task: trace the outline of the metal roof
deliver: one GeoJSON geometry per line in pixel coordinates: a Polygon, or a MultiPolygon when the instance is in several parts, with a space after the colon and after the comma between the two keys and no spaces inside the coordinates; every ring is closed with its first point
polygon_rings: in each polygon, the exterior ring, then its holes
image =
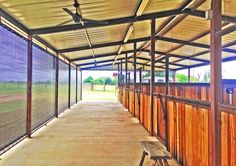
{"type": "MultiPolygon", "coordinates": [[[[73,0],[55,0],[51,1],[47,0],[34,1],[30,0],[14,0],[8,1],[4,0],[0,0],[0,14],[4,18],[17,26],[26,33],[32,33],[38,41],[50,47],[52,51],[61,53],[61,55],[82,69],[90,69],[93,67],[105,65],[106,66],[112,65],[116,58],[119,64],[121,59],[125,59],[125,53],[128,53],[129,61],[132,62],[133,50],[133,43],[137,43],[138,52],[137,59],[138,65],[149,65],[150,35],[150,22],[151,18],[156,18],[156,57],[157,61],[156,66],[163,68],[165,64],[165,56],[167,53],[170,57],[170,69],[175,70],[209,64],[210,57],[209,53],[210,37],[210,21],[205,18],[205,11],[209,11],[211,0],[206,0],[130,0],[126,1],[122,0],[79,0],[82,16],[91,19],[109,21],[108,25],[102,25],[86,24],[82,26],[75,23],[71,23],[61,26],[57,26],[71,17],[61,9],[66,8],[74,11],[73,0]],[[126,42],[124,41],[130,30],[131,32],[126,42]],[[137,14],[143,7],[143,12],[137,14]],[[142,4],[146,1],[148,4],[142,4]]],[[[224,61],[232,60],[236,59],[236,40],[235,42],[236,33],[234,30],[226,34],[222,38],[222,47],[223,45],[222,57],[224,61]]],[[[223,18],[222,29],[230,27],[236,23],[236,0],[222,0],[222,10],[223,18]]],[[[132,63],[129,63],[129,68],[132,69],[132,63]]],[[[117,67],[113,66],[114,70],[117,67]]],[[[105,67],[110,69],[111,67],[105,67]]]]}

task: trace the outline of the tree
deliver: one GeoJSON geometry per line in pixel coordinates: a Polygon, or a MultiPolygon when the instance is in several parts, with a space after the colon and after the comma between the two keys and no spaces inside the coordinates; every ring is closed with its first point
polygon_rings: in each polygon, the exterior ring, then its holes
{"type": "Polygon", "coordinates": [[[176,74],[176,79],[177,77],[178,82],[184,83],[188,82],[188,76],[184,74],[176,74]]]}
{"type": "Polygon", "coordinates": [[[210,82],[210,71],[208,71],[210,70],[206,71],[203,77],[203,78],[202,82],[206,82],[204,83],[210,82]]]}
{"type": "Polygon", "coordinates": [[[155,71],[155,77],[165,77],[165,71],[155,71]]]}
{"type": "Polygon", "coordinates": [[[97,77],[99,78],[95,79],[95,84],[98,85],[104,85],[105,83],[105,79],[102,77],[97,77]]]}
{"type": "Polygon", "coordinates": [[[199,77],[197,78],[193,76],[190,76],[190,82],[199,82],[199,77]]]}
{"type": "Polygon", "coordinates": [[[94,80],[92,76],[89,76],[85,79],[84,79],[83,83],[92,83],[94,80]]]}
{"type": "Polygon", "coordinates": [[[112,79],[110,77],[106,77],[105,80],[105,85],[111,85],[112,83],[112,79]]]}
{"type": "Polygon", "coordinates": [[[116,77],[114,77],[112,81],[112,85],[117,85],[118,83],[118,78],[116,77]]]}
{"type": "Polygon", "coordinates": [[[146,72],[146,73],[142,75],[142,78],[146,78],[150,77],[150,72],[146,72]]]}

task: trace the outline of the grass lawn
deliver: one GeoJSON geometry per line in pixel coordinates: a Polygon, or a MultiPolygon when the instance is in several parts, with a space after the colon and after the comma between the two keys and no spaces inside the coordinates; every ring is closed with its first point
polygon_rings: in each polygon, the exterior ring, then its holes
{"type": "Polygon", "coordinates": [[[116,97],[115,91],[105,91],[105,92],[101,90],[96,90],[92,91],[88,90],[83,90],[82,93],[82,99],[85,100],[117,100],[117,95],[116,97]]]}

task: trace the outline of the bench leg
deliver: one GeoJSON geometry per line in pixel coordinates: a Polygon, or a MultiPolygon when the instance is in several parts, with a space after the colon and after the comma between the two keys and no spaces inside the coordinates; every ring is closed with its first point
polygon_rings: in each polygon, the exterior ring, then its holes
{"type": "Polygon", "coordinates": [[[157,162],[158,164],[156,165],[160,166],[164,166],[161,159],[157,160],[157,162]]]}
{"type": "Polygon", "coordinates": [[[160,159],[158,160],[157,161],[157,165],[160,166],[169,166],[169,165],[166,159],[160,159]]]}
{"type": "Polygon", "coordinates": [[[145,157],[147,154],[144,150],[143,152],[140,163],[139,162],[139,166],[143,166],[143,164],[145,157]]]}
{"type": "Polygon", "coordinates": [[[163,159],[163,162],[165,166],[169,166],[168,161],[165,159],[163,159]]]}
{"type": "Polygon", "coordinates": [[[153,160],[152,166],[156,166],[157,164],[157,160],[153,160]]]}

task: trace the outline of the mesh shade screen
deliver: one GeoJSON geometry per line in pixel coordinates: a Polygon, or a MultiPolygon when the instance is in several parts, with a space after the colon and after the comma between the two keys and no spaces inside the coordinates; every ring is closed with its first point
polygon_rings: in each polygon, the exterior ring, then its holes
{"type": "Polygon", "coordinates": [[[16,140],[26,134],[26,126],[27,104],[27,41],[20,37],[15,34],[6,28],[2,26],[0,26],[0,79],[0,150],[16,140]]]}
{"type": "Polygon", "coordinates": [[[32,74],[33,72],[32,79],[32,129],[36,128],[55,115],[55,62],[55,58],[53,57],[49,54],[43,51],[37,47],[33,45],[33,61],[32,74]]]}
{"type": "Polygon", "coordinates": [[[64,63],[65,62],[59,61],[59,70],[58,87],[58,111],[61,112],[68,108],[68,102],[69,88],[68,90],[69,84],[69,65],[64,63]]]}
{"type": "Polygon", "coordinates": [[[76,71],[78,72],[77,85],[77,97],[78,101],[81,100],[81,93],[82,91],[81,86],[82,88],[81,82],[81,78],[82,74],[81,71],[76,71]]]}
{"type": "Polygon", "coordinates": [[[71,67],[71,85],[70,100],[70,104],[71,106],[76,103],[76,69],[73,67],[71,67]]]}

